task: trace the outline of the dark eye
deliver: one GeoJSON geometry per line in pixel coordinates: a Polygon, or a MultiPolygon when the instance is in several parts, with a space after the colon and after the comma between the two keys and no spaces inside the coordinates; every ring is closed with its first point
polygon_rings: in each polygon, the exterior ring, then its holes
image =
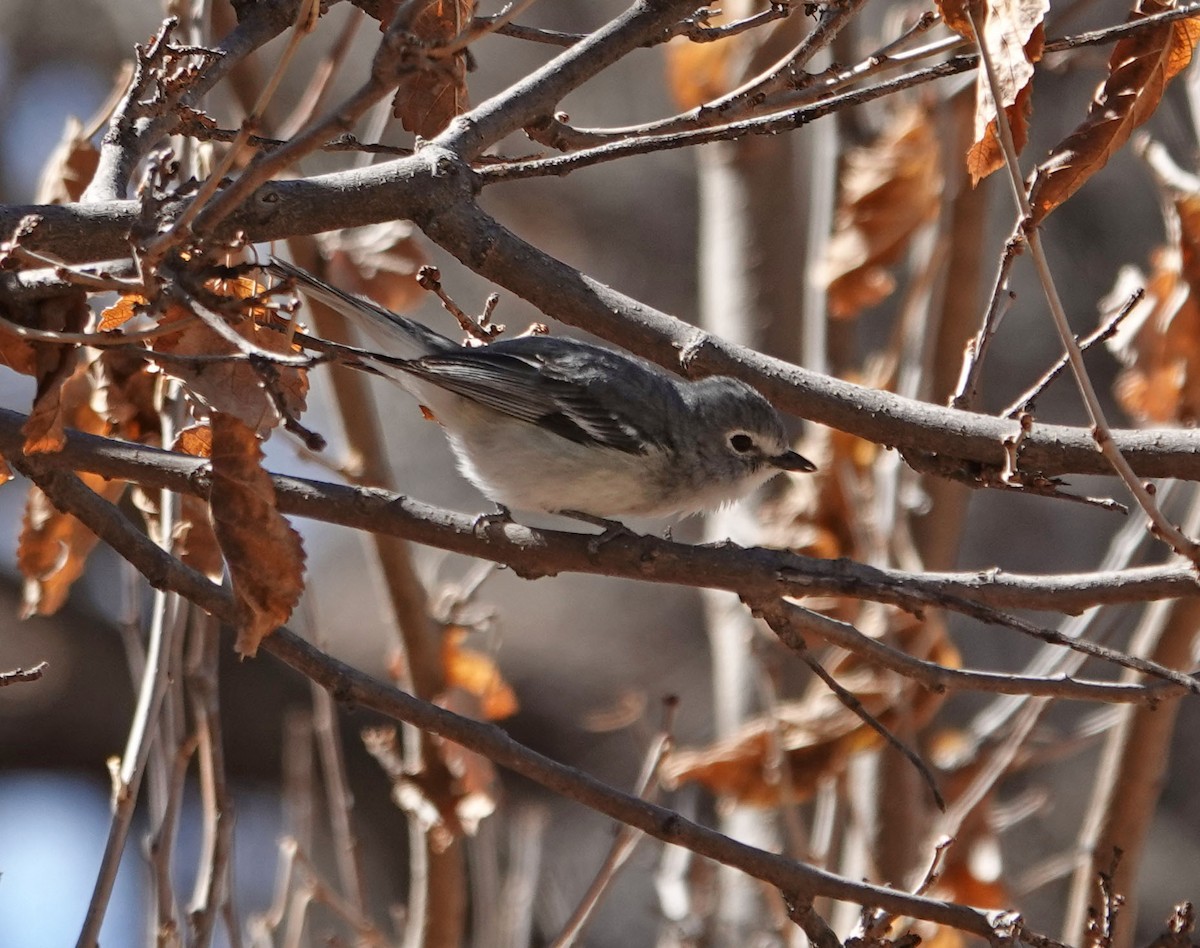
{"type": "Polygon", "coordinates": [[[751,450],[754,446],[753,440],[749,435],[742,433],[733,434],[729,439],[729,444],[737,453],[745,453],[751,450]]]}

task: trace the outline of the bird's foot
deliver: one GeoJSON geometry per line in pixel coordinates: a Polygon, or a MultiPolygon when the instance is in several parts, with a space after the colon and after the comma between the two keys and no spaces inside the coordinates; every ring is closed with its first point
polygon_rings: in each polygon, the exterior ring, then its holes
{"type": "Polygon", "coordinates": [[[587,545],[589,553],[593,555],[597,554],[604,545],[621,536],[637,537],[636,533],[624,524],[614,520],[598,517],[575,510],[559,510],[557,514],[604,528],[603,533],[590,537],[587,545]]]}
{"type": "Polygon", "coordinates": [[[506,506],[497,503],[495,513],[482,513],[476,516],[473,522],[472,527],[474,534],[479,537],[485,537],[489,529],[496,526],[504,526],[514,522],[510,510],[506,506]]]}

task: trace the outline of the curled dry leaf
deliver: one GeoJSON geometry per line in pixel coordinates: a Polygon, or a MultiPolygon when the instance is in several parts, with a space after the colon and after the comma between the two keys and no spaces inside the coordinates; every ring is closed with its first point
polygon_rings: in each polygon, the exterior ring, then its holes
{"type": "MultiPolygon", "coordinates": [[[[65,602],[71,586],[82,574],[88,556],[99,539],[75,517],[57,510],[39,488],[31,487],[27,499],[17,553],[17,563],[24,580],[23,585],[21,614],[23,618],[35,615],[51,615],[58,611],[65,602]]],[[[106,500],[114,502],[120,497],[125,487],[124,482],[107,480],[97,475],[82,473],[78,475],[84,484],[106,500]]]]}
{"type": "Polygon", "coordinates": [[[1173,201],[1170,224],[1174,239],[1171,245],[1159,248],[1152,256],[1153,269],[1148,278],[1134,267],[1124,268],[1101,308],[1112,312],[1125,304],[1135,290],[1144,287],[1144,295],[1106,345],[1125,365],[1115,384],[1115,393],[1123,408],[1134,418],[1145,424],[1183,423],[1194,424],[1200,420],[1200,220],[1200,196],[1182,196],[1173,201]]]}
{"type": "MultiPolygon", "coordinates": [[[[237,347],[183,307],[172,304],[160,323],[166,328],[177,324],[180,330],[155,338],[151,344],[153,349],[179,357],[196,356],[196,361],[165,360],[159,370],[183,383],[190,393],[198,397],[213,410],[236,416],[262,435],[281,421],[275,401],[267,390],[260,369],[240,356],[237,347]]],[[[242,320],[228,323],[232,330],[258,348],[273,353],[290,355],[297,351],[285,334],[264,327],[256,320],[270,318],[259,307],[247,306],[242,320]]],[[[296,418],[305,410],[308,387],[307,370],[296,366],[274,365],[274,389],[280,394],[288,414],[296,418]]],[[[243,301],[252,298],[259,289],[251,280],[215,281],[210,288],[231,300],[243,301]]]]}
{"type": "MultiPolygon", "coordinates": [[[[819,681],[814,681],[803,699],[779,705],[777,717],[763,716],[751,719],[731,737],[703,748],[673,752],[662,769],[667,784],[698,783],[717,795],[755,806],[777,806],[784,798],[799,803],[810,798],[824,779],[842,774],[854,753],[877,747],[882,738],[819,681]],[[781,793],[781,781],[789,779],[789,794],[781,793]],[[784,766],[777,766],[776,751],[783,754],[784,766]]],[[[886,671],[867,666],[852,656],[827,668],[883,726],[894,730],[900,723],[917,730],[932,718],[944,699],[922,687],[886,671]]],[[[900,612],[889,613],[890,642],[914,655],[954,668],[959,662],[958,654],[939,620],[921,621],[900,612]]]]}
{"type": "MultiPolygon", "coordinates": [[[[1053,149],[1049,157],[1038,167],[1030,197],[1033,219],[1036,224],[1068,199],[1124,145],[1135,128],[1146,122],[1158,107],[1168,83],[1190,63],[1196,43],[1200,38],[1200,20],[1193,18],[1158,24],[1129,35],[1117,42],[1109,61],[1109,75],[1096,93],[1086,118],[1076,129],[1053,149]]],[[[1141,0],[1129,19],[1135,21],[1175,8],[1175,4],[1166,0],[1141,0]]]]}
{"type": "MultiPolygon", "coordinates": [[[[1035,64],[1041,59],[1044,43],[1044,18],[1050,7],[1049,0],[989,0],[976,6],[976,22],[982,16],[983,46],[994,68],[1001,106],[1005,111],[1017,151],[1021,151],[1027,141],[1031,103],[1031,87],[1035,64]]],[[[976,85],[975,134],[967,156],[967,166],[974,184],[1004,165],[1005,160],[998,136],[997,106],[987,74],[981,64],[977,72],[976,85]]],[[[972,0],[938,0],[937,4],[947,25],[968,39],[975,39],[965,5],[972,0]]]]}
{"type": "Polygon", "coordinates": [[[103,310],[97,327],[98,331],[110,331],[119,328],[139,313],[141,308],[148,304],[145,298],[136,294],[122,294],[113,305],[103,310]]]}
{"type": "Polygon", "coordinates": [[[452,626],[446,630],[442,638],[441,653],[444,680],[448,689],[460,689],[473,697],[478,703],[478,713],[485,720],[497,720],[510,717],[520,709],[516,696],[510,685],[505,681],[493,659],[484,653],[464,646],[467,630],[452,626]]]}
{"type": "Polygon", "coordinates": [[[416,237],[417,229],[408,221],[389,221],[378,224],[339,231],[321,244],[329,259],[329,278],[332,283],[349,291],[365,295],[394,311],[403,312],[412,309],[419,304],[425,292],[417,283],[416,273],[427,262],[416,237]]]}
{"type": "MultiPolygon", "coordinates": [[[[54,508],[39,489],[30,488],[17,553],[18,566],[24,578],[22,615],[52,614],[62,606],[74,581],[82,574],[88,556],[98,541],[94,534],[73,517],[54,508]]],[[[60,440],[65,426],[96,435],[143,433],[141,412],[130,406],[148,392],[145,371],[124,372],[127,360],[116,354],[107,353],[77,367],[68,379],[57,384],[51,399],[48,395],[40,404],[53,406],[53,429],[60,440]],[[110,363],[120,364],[120,371],[110,372],[110,363]]],[[[78,475],[87,486],[107,500],[114,501],[123,493],[125,482],[107,480],[97,475],[85,473],[78,475]]]]}
{"type": "Polygon", "coordinates": [[[232,415],[216,411],[212,416],[212,483],[210,498],[214,530],[230,574],[237,615],[236,651],[243,656],[254,656],[262,639],[289,618],[303,590],[304,553],[300,536],[277,510],[274,486],[262,465],[261,445],[254,430],[232,415]]]}
{"type": "MultiPolygon", "coordinates": [[[[423,138],[432,138],[443,130],[451,119],[465,111],[468,106],[466,79],[467,59],[465,49],[449,55],[422,56],[414,67],[402,75],[393,102],[394,113],[405,129],[423,138]]],[[[408,31],[420,40],[427,51],[436,54],[439,49],[458,37],[469,27],[474,14],[475,0],[426,0],[424,7],[414,16],[408,31]]]]}
{"type": "Polygon", "coordinates": [[[894,289],[896,282],[888,270],[901,256],[919,227],[936,216],[943,184],[937,137],[927,109],[913,106],[899,110],[873,144],[853,150],[846,155],[841,174],[841,192],[832,235],[820,277],[827,284],[830,315],[844,319],[885,299],[894,289]]]}

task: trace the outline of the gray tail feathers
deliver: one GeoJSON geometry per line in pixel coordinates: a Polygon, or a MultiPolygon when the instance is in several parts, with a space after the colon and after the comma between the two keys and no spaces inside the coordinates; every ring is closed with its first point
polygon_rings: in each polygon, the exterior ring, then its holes
{"type": "Polygon", "coordinates": [[[380,347],[383,354],[404,359],[412,359],[431,354],[452,351],[460,348],[454,341],[415,321],[391,311],[365,297],[348,293],[322,280],[305,270],[273,255],[264,269],[278,276],[293,280],[304,294],[334,309],[364,331],[380,347]]]}

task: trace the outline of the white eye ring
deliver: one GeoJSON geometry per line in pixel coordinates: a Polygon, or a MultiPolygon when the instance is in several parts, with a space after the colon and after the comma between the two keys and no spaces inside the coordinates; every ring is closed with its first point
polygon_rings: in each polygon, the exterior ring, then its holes
{"type": "Polygon", "coordinates": [[[743,454],[747,453],[755,447],[753,439],[747,434],[743,432],[737,432],[729,436],[729,444],[731,448],[739,454],[743,454]]]}

